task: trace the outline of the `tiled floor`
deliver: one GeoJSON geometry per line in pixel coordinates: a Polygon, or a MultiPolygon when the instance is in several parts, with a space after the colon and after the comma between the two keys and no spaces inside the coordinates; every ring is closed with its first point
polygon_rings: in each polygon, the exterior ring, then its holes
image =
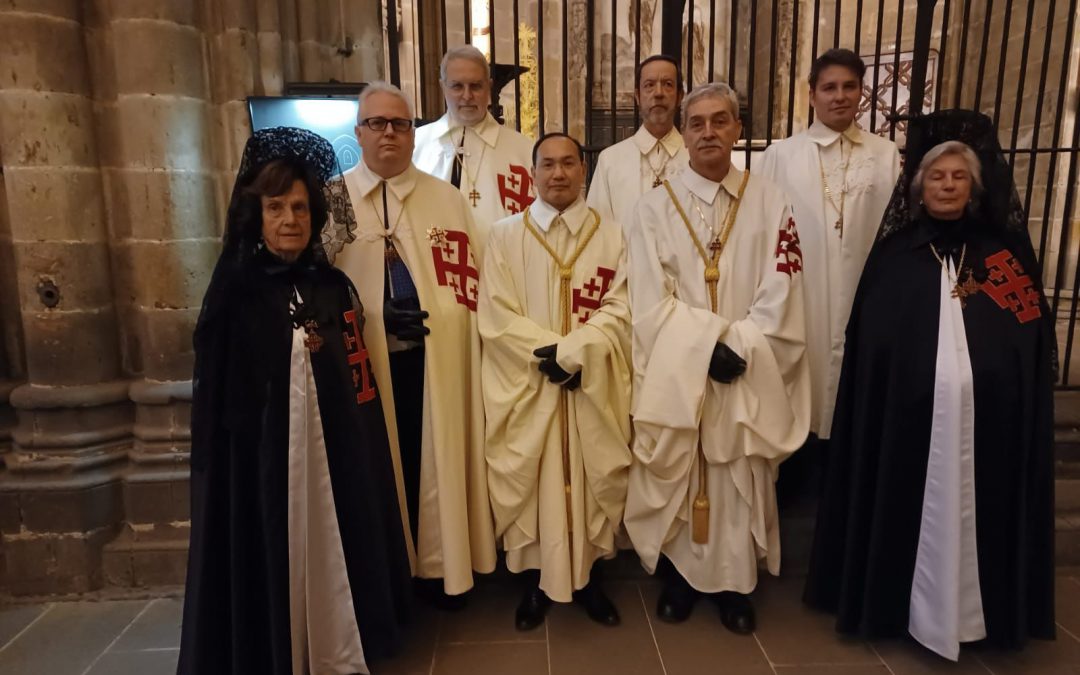
{"type": "MultiPolygon", "coordinates": [[[[1069,576],[1058,577],[1058,610],[1059,636],[1056,642],[1032,642],[1023,653],[1004,653],[982,649],[965,649],[956,665],[937,658],[910,641],[868,643],[837,638],[830,617],[807,610],[799,601],[802,578],[763,579],[755,595],[760,629],[752,636],[738,637],[724,630],[712,603],[701,601],[688,623],[675,626],[658,622],[653,614],[660,584],[641,575],[625,574],[611,580],[608,587],[624,618],[621,627],[607,628],[592,624],[577,606],[553,606],[545,626],[525,634],[513,630],[513,613],[519,591],[505,576],[481,580],[464,612],[448,614],[422,609],[412,629],[410,647],[397,659],[377,665],[375,675],[694,675],[710,673],[757,675],[840,675],[952,673],[1041,674],[1080,673],[1080,579],[1069,576]]],[[[182,601],[173,597],[156,599],[23,605],[0,609],[0,675],[155,675],[175,672],[182,601]]]]}

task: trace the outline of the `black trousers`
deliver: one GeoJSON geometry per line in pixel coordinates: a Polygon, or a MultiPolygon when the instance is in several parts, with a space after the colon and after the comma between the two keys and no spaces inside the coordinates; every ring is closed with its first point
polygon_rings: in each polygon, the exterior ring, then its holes
{"type": "Polygon", "coordinates": [[[423,417],[425,348],[421,346],[405,351],[389,353],[389,357],[403,477],[406,495],[406,501],[414,543],[417,542],[423,417]]]}

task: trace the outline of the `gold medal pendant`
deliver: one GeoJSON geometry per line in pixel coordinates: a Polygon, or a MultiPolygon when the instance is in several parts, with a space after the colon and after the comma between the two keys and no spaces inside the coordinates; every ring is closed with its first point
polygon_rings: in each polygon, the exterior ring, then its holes
{"type": "Polygon", "coordinates": [[[309,319],[304,322],[304,329],[307,334],[304,340],[305,347],[312,353],[317,353],[321,348],[324,342],[323,338],[317,333],[318,328],[318,324],[315,320],[309,319]]]}
{"type": "Polygon", "coordinates": [[[652,184],[653,189],[654,188],[659,187],[663,182],[659,175],[658,175],[654,177],[652,184]]]}
{"type": "Polygon", "coordinates": [[[384,258],[387,263],[392,263],[398,260],[400,260],[400,256],[397,251],[395,246],[387,239],[387,244],[384,253],[384,258]]]}
{"type": "Polygon", "coordinates": [[[966,301],[968,297],[977,294],[981,289],[981,285],[974,278],[970,269],[961,270],[959,277],[964,278],[962,282],[958,280],[955,284],[951,293],[951,297],[959,299],[962,308],[966,307],[966,301]]]}

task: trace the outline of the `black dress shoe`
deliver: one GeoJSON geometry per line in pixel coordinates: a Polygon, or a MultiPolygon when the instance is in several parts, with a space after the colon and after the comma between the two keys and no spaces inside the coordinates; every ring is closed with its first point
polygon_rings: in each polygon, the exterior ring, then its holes
{"type": "Polygon", "coordinates": [[[699,593],[694,589],[677,573],[673,572],[672,578],[666,582],[658,601],[657,608],[657,615],[661,620],[671,623],[680,623],[689,618],[699,593]]]}
{"type": "Polygon", "coordinates": [[[525,593],[516,610],[515,617],[515,625],[518,631],[528,631],[540,626],[545,620],[546,613],[552,602],[539,587],[530,587],[525,593]]]}
{"type": "Polygon", "coordinates": [[[454,612],[462,610],[467,604],[467,594],[449,595],[445,593],[442,579],[416,578],[415,585],[417,595],[427,604],[440,610],[454,612]]]}
{"type": "Polygon", "coordinates": [[[734,633],[743,635],[752,633],[756,627],[755,609],[748,595],[730,591],[725,591],[716,594],[715,598],[720,611],[721,621],[726,628],[734,633]]]}
{"type": "Polygon", "coordinates": [[[620,615],[613,603],[604,593],[600,584],[595,581],[591,581],[582,589],[573,593],[573,600],[584,607],[588,616],[597,623],[608,626],[617,626],[621,621],[620,615]]]}

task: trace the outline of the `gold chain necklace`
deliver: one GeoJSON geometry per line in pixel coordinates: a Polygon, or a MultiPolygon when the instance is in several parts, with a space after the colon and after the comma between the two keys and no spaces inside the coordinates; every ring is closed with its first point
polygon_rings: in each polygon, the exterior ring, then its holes
{"type": "MultiPolygon", "coordinates": [[[[652,153],[647,153],[645,158],[649,169],[653,176],[652,187],[655,188],[660,186],[663,182],[663,178],[666,171],[666,167],[672,158],[669,154],[662,162],[658,169],[654,169],[649,154],[652,153]]],[[[663,152],[663,146],[658,140],[656,146],[659,154],[663,152]]]]}
{"type": "MultiPolygon", "coordinates": [[[[470,190],[467,196],[474,208],[477,206],[477,201],[481,200],[481,195],[476,189],[476,181],[470,169],[466,158],[468,153],[464,153],[464,143],[467,127],[462,127],[462,138],[459,146],[461,153],[455,152],[455,160],[459,165],[466,176],[470,190]]],[[[481,137],[481,151],[477,165],[477,172],[479,172],[487,145],[487,144],[481,137]]]]}
{"type": "Polygon", "coordinates": [[[825,195],[827,200],[834,208],[838,212],[838,217],[833,228],[839,231],[839,236],[843,237],[844,217],[844,210],[846,195],[848,188],[847,182],[848,170],[853,152],[853,147],[845,161],[843,152],[844,148],[842,135],[840,138],[840,149],[843,172],[842,179],[842,187],[840,193],[840,200],[838,205],[828,184],[823,162],[821,149],[820,147],[818,153],[820,173],[825,195]]]}
{"type": "Polygon", "coordinates": [[[962,308],[966,307],[966,298],[981,291],[981,286],[973,277],[972,270],[963,268],[966,254],[966,242],[962,248],[959,263],[956,268],[957,272],[955,278],[950,272],[947,262],[934,246],[930,244],[931,251],[944,270],[950,283],[952,284],[951,297],[959,300],[962,308]]]}

